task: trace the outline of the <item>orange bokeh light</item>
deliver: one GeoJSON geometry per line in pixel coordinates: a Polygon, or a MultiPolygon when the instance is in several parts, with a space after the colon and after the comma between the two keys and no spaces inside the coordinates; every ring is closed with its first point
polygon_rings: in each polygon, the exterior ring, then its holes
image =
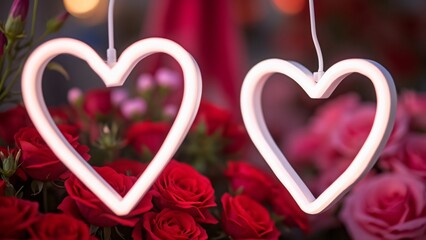
{"type": "Polygon", "coordinates": [[[278,9],[282,12],[289,15],[294,15],[299,13],[303,10],[306,5],[306,2],[309,0],[273,0],[273,2],[278,9]]]}

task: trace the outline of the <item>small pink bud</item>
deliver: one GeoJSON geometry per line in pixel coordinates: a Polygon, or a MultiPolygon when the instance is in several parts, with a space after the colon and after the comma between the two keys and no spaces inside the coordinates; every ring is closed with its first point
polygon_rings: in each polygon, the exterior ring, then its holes
{"type": "Polygon", "coordinates": [[[148,74],[142,74],[138,77],[137,84],[137,90],[141,92],[146,91],[152,89],[154,85],[154,81],[152,75],[148,74]]]}
{"type": "Polygon", "coordinates": [[[73,88],[68,91],[68,102],[73,105],[77,103],[83,99],[83,94],[81,90],[82,89],[77,88],[73,88]]]}
{"type": "Polygon", "coordinates": [[[179,74],[176,72],[167,68],[161,68],[156,72],[155,77],[156,79],[158,84],[161,86],[168,87],[168,88],[175,89],[179,88],[181,84],[181,80],[179,74]]]}
{"type": "Polygon", "coordinates": [[[121,106],[121,111],[124,117],[128,119],[134,118],[136,116],[141,116],[145,113],[147,109],[147,105],[145,101],[139,98],[134,98],[136,99],[130,99],[123,102],[121,106]]]}
{"type": "Polygon", "coordinates": [[[116,88],[111,91],[111,103],[112,101],[113,105],[118,106],[123,102],[128,99],[129,95],[128,91],[126,89],[122,88],[116,88]]]}
{"type": "Polygon", "coordinates": [[[168,117],[175,117],[177,113],[177,109],[178,110],[176,106],[174,105],[167,105],[166,107],[165,105],[163,112],[164,110],[164,114],[168,117]]]}

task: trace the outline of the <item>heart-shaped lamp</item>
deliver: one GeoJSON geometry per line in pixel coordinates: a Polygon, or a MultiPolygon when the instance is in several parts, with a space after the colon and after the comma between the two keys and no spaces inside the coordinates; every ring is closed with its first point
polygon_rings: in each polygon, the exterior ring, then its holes
{"type": "Polygon", "coordinates": [[[132,210],[148,190],[153,183],[173,156],[188,132],[198,110],[200,102],[202,85],[199,67],[190,54],[178,44],[170,40],[159,38],[152,38],[139,41],[133,44],[124,51],[116,64],[107,65],[92,48],[84,43],[74,39],[63,38],[49,41],[40,46],[31,54],[26,63],[22,75],[22,93],[25,105],[29,115],[35,126],[47,144],[68,169],[79,179],[108,207],[117,215],[126,215],[132,210]],[[175,59],[182,68],[184,79],[184,93],[180,109],[170,131],[160,149],[144,172],[125,196],[121,196],[83,159],[66,140],[53,121],[46,107],[42,91],[42,78],[44,70],[53,57],[63,54],[72,55],[85,61],[101,78],[107,87],[121,86],[137,63],[146,57],[155,53],[166,53],[175,59]]]}
{"type": "Polygon", "coordinates": [[[397,99],[396,92],[392,77],[384,67],[374,61],[361,59],[350,59],[339,62],[333,66],[317,81],[318,76],[298,63],[276,59],[270,59],[259,63],[250,70],[244,81],[241,93],[241,111],[246,128],[253,142],[278,179],[286,188],[303,211],[310,214],[317,214],[323,211],[340,198],[359,180],[370,170],[377,160],[389,137],[392,130],[395,118],[397,99]],[[292,167],[272,138],[265,123],[261,105],[261,98],[263,86],[269,77],[275,73],[282,73],[297,82],[308,95],[314,99],[328,98],[343,79],[353,73],[358,73],[370,79],[373,84],[376,93],[377,105],[375,117],[371,132],[350,166],[316,199],[306,185],[292,167]]]}

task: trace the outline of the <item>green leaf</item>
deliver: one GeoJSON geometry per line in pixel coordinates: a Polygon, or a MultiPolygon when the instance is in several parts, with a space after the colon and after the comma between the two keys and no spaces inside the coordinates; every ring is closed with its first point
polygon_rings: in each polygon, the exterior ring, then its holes
{"type": "Polygon", "coordinates": [[[47,65],[47,69],[58,72],[59,73],[67,80],[71,79],[70,78],[69,74],[68,73],[63,66],[58,63],[54,62],[51,62],[47,65]]]}
{"type": "Polygon", "coordinates": [[[99,227],[94,225],[90,225],[90,233],[91,235],[95,235],[99,229],[99,227]]]}
{"type": "Polygon", "coordinates": [[[34,179],[31,183],[31,189],[33,193],[33,195],[37,195],[43,190],[44,184],[43,182],[35,180],[34,179]]]}

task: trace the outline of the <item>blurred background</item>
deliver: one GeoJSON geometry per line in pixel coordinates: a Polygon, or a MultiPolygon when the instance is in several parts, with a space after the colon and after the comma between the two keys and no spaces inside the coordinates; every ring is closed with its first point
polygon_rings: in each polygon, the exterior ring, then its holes
{"type": "MultiPolygon", "coordinates": [[[[202,71],[204,88],[203,97],[235,112],[239,119],[239,91],[245,75],[251,67],[260,61],[269,58],[278,58],[297,61],[313,71],[317,70],[317,56],[311,39],[308,0],[217,0],[211,1],[189,0],[160,0],[154,1],[132,0],[116,0],[115,15],[115,37],[118,54],[131,44],[143,38],[152,37],[165,37],[176,41],[189,51],[197,61],[202,71]]],[[[324,57],[325,69],[339,61],[348,58],[365,58],[374,60],[382,64],[391,72],[399,91],[406,89],[414,89],[420,91],[426,89],[426,0],[346,0],[342,1],[328,0],[317,0],[315,4],[317,23],[317,30],[324,57]]],[[[66,10],[71,14],[61,31],[51,37],[70,37],[82,40],[94,48],[101,56],[105,56],[108,42],[107,35],[107,0],[70,0],[52,1],[40,0],[37,31],[43,33],[45,21],[66,10]]],[[[312,101],[291,81],[281,81],[286,78],[282,76],[275,76],[266,84],[263,102],[268,125],[276,138],[304,122],[312,112],[322,101],[312,101]]],[[[70,76],[70,81],[65,81],[60,74],[48,71],[45,75],[44,88],[47,103],[52,106],[66,103],[67,90],[76,85],[85,90],[102,86],[101,82],[83,62],[66,56],[60,56],[55,60],[64,66],[70,76]]],[[[358,76],[352,76],[341,85],[333,96],[350,91],[358,92],[365,100],[374,100],[374,93],[369,82],[358,76]]],[[[142,61],[134,71],[132,78],[143,72],[153,72],[160,67],[180,68],[166,56],[157,55],[142,61]]],[[[12,1],[2,1],[0,9],[2,16],[6,16],[12,1]]],[[[132,85],[135,81],[128,81],[126,85],[132,85]]]]}

